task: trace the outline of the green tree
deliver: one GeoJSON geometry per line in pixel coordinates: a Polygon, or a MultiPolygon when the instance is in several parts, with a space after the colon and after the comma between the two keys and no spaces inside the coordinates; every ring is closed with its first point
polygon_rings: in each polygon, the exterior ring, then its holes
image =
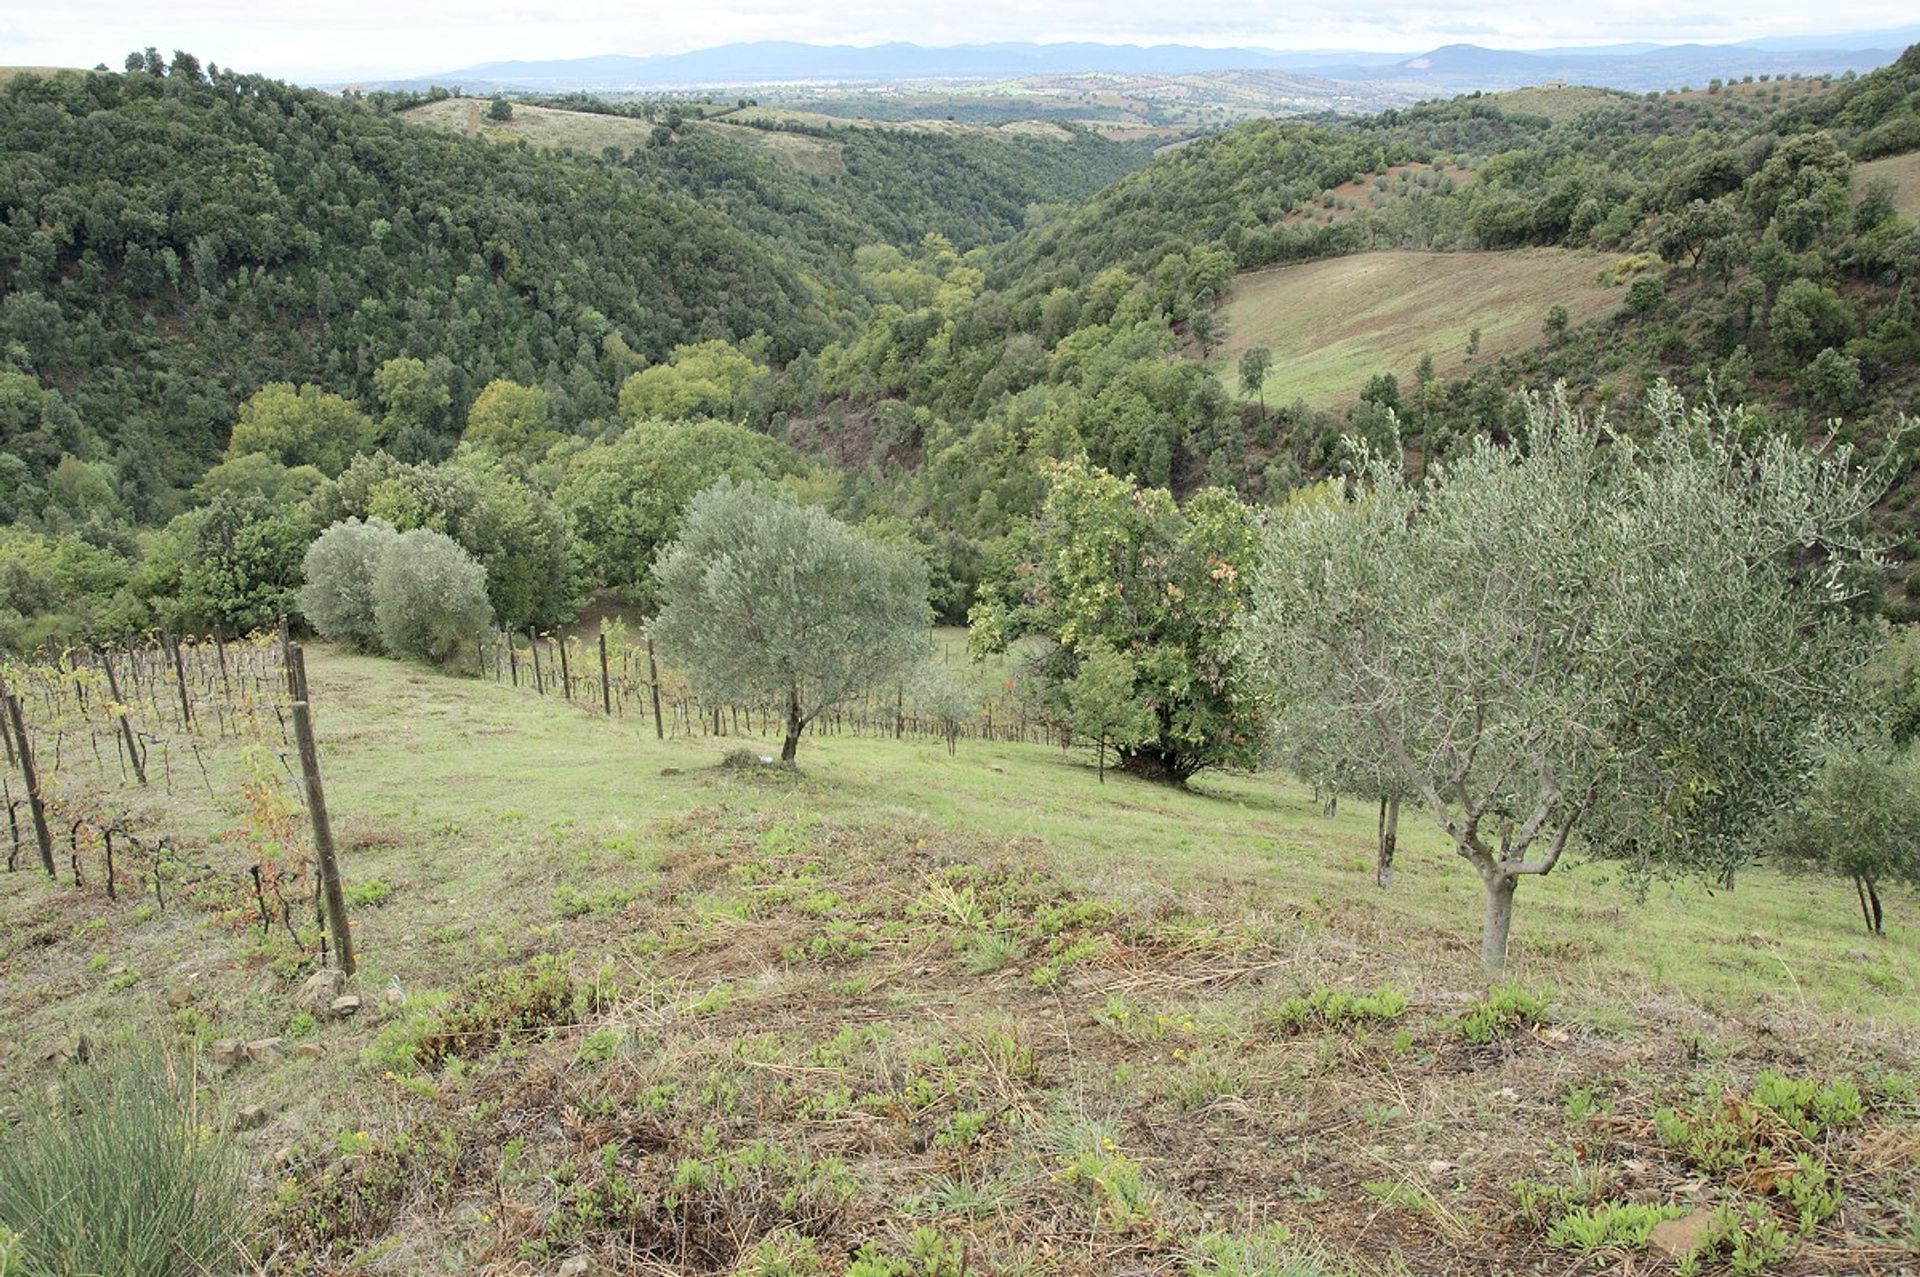
{"type": "Polygon", "coordinates": [[[802,732],[819,714],[893,677],[928,651],[927,569],[916,554],[898,545],[875,540],[812,507],[798,505],[785,490],[766,483],[737,484],[723,479],[691,502],[679,538],[666,550],[656,570],[664,605],[653,626],[662,652],[686,674],[700,694],[715,701],[767,701],[779,706],[785,729],[781,760],[792,764],[802,732]]]}
{"type": "Polygon", "coordinates": [[[650,578],[659,551],[678,535],[684,510],[695,496],[723,477],[741,481],[779,478],[798,469],[793,454],[786,446],[744,427],[718,422],[699,422],[683,425],[649,422],[636,424],[612,444],[600,444],[575,457],[553,499],[577,536],[594,585],[618,588],[627,599],[645,605],[657,600],[650,578]]]}
{"type": "Polygon", "coordinates": [[[243,633],[269,626],[294,607],[302,558],[311,535],[305,518],[299,512],[278,510],[261,497],[219,494],[204,508],[179,517],[174,524],[177,579],[168,583],[175,601],[173,623],[183,628],[203,629],[217,624],[230,633],[243,633]]]}
{"type": "Polygon", "coordinates": [[[1871,647],[1833,569],[1855,554],[1854,529],[1883,486],[1841,457],[1813,454],[1781,438],[1745,442],[1754,432],[1741,415],[1690,410],[1663,385],[1650,396],[1658,431],[1643,445],[1580,418],[1561,395],[1527,401],[1526,448],[1480,440],[1423,491],[1405,479],[1397,458],[1361,457],[1362,495],[1353,511],[1298,503],[1270,531],[1252,634],[1282,667],[1324,670],[1330,702],[1369,722],[1486,892],[1481,955],[1490,966],[1504,963],[1515,889],[1523,878],[1552,872],[1577,829],[1590,849],[1644,869],[1691,866],[1724,870],[1770,812],[1791,799],[1823,735],[1853,721],[1858,671],[1871,647]]]}
{"type": "Polygon", "coordinates": [[[321,527],[350,517],[382,519],[403,532],[423,527],[450,536],[483,566],[495,619],[502,627],[516,629],[529,624],[550,625],[571,619],[578,612],[583,582],[577,548],[563,516],[545,494],[511,472],[507,465],[485,453],[464,454],[442,465],[408,465],[380,452],[358,460],[311,500],[311,515],[321,527]]]}
{"type": "Polygon", "coordinates": [[[1057,465],[1041,516],[1006,544],[992,581],[984,582],[971,616],[977,650],[998,651],[1025,635],[1043,635],[1055,644],[1036,673],[1061,702],[1086,650],[1102,644],[1126,650],[1136,669],[1135,698],[1153,715],[1155,727],[1150,737],[1117,750],[1122,766],[1137,774],[1182,784],[1206,767],[1257,765],[1268,719],[1260,689],[1244,676],[1234,622],[1250,596],[1250,573],[1257,553],[1252,513],[1231,492],[1204,488],[1180,508],[1165,489],[1145,488],[1079,462],[1057,465]]]}
{"type": "Polygon", "coordinates": [[[1242,393],[1253,393],[1259,402],[1263,422],[1266,415],[1266,406],[1264,400],[1264,385],[1271,369],[1272,353],[1268,347],[1250,347],[1243,352],[1238,363],[1238,375],[1242,393]]]}
{"type": "Polygon", "coordinates": [[[1556,341],[1564,335],[1570,322],[1570,314],[1564,305],[1556,303],[1547,310],[1543,323],[1543,334],[1550,341],[1556,341]]]}
{"type": "Polygon", "coordinates": [[[374,422],[351,401],[311,385],[273,382],[262,387],[241,406],[230,437],[227,454],[230,459],[249,454],[263,454],[288,467],[313,466],[328,475],[337,474],[356,455],[372,448],[376,433],[374,422]]]}
{"type": "Polygon", "coordinates": [[[1137,747],[1153,735],[1157,726],[1150,711],[1139,701],[1135,689],[1137,672],[1131,659],[1108,644],[1100,643],[1090,646],[1081,656],[1078,671],[1066,689],[1070,724],[1075,734],[1094,742],[1099,783],[1104,784],[1107,748],[1125,749],[1137,747]]]}
{"type": "Polygon", "coordinates": [[[444,455],[439,446],[451,401],[451,364],[440,358],[431,363],[415,358],[403,357],[387,360],[374,373],[375,394],[383,410],[379,426],[379,440],[402,460],[435,460],[444,455]]]}
{"type": "Polygon", "coordinates": [[[490,121],[503,123],[513,120],[514,111],[512,102],[504,97],[496,96],[490,103],[487,113],[487,117],[490,121]]]}
{"type": "Polygon", "coordinates": [[[742,393],[764,369],[724,339],[705,342],[675,347],[666,363],[633,373],[622,386],[618,400],[621,417],[630,425],[650,420],[676,420],[705,417],[735,421],[742,393]]]}
{"type": "Polygon", "coordinates": [[[1847,751],[1830,755],[1806,796],[1779,820],[1774,840],[1781,858],[1792,868],[1842,875],[1852,879],[1868,932],[1884,937],[1884,911],[1878,888],[1894,883],[1920,888],[1920,764],[1911,752],[1847,751]]]}
{"type": "Polygon", "coordinates": [[[535,461],[543,457],[559,436],[551,427],[551,402],[545,390],[504,379],[497,379],[488,383],[471,406],[463,440],[500,456],[535,461]]]}
{"type": "Polygon", "coordinates": [[[492,622],[485,571],[454,539],[429,529],[417,528],[394,537],[383,552],[372,583],[373,615],[382,646],[392,655],[442,663],[467,652],[492,622]]]}

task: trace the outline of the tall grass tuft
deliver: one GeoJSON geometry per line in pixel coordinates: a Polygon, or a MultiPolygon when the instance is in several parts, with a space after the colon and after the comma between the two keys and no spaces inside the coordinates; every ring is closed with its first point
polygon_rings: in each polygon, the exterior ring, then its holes
{"type": "Polygon", "coordinates": [[[118,1277],[186,1277],[232,1270],[240,1254],[236,1243],[245,1225],[246,1175],[239,1147],[204,1120],[192,1084],[165,1055],[127,1050],[110,1052],[73,1068],[63,1080],[56,1099],[0,1137],[0,1245],[6,1277],[75,1277],[110,1273],[118,1277]]]}

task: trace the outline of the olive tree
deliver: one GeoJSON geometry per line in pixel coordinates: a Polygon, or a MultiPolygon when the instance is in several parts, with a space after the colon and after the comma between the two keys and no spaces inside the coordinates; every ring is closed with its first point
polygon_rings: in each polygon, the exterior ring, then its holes
{"type": "Polygon", "coordinates": [[[681,668],[701,695],[716,700],[771,700],[782,706],[785,732],[781,761],[793,763],[802,731],[821,713],[896,675],[930,650],[928,586],[926,566],[910,549],[866,536],[815,507],[799,505],[785,489],[764,483],[736,484],[725,478],[693,498],[678,536],[654,569],[663,606],[652,627],[664,655],[681,668]]]}
{"type": "Polygon", "coordinates": [[[485,569],[450,536],[418,527],[395,537],[382,555],[372,586],[374,615],[381,641],[390,655],[442,662],[465,650],[486,631],[492,620],[485,569]]]}
{"type": "Polygon", "coordinates": [[[329,527],[307,550],[303,562],[304,582],[297,597],[301,612],[323,638],[344,642],[363,651],[377,650],[380,644],[374,606],[373,582],[384,556],[399,534],[384,520],[348,518],[329,527]]]}
{"type": "Polygon", "coordinates": [[[1835,751],[1802,801],[1780,819],[1775,836],[1777,851],[1790,867],[1842,875],[1852,879],[1868,931],[1884,937],[1884,912],[1878,888],[1892,881],[1920,888],[1920,764],[1910,752],[1835,751]]]}
{"type": "Polygon", "coordinates": [[[1847,565],[1868,556],[1851,535],[1881,488],[1844,450],[1816,453],[1780,437],[1757,440],[1741,413],[1691,409],[1662,385],[1648,395],[1653,432],[1644,444],[1575,413],[1562,393],[1525,399],[1526,446],[1481,439],[1418,486],[1406,479],[1396,455],[1359,451],[1351,509],[1304,502],[1279,513],[1269,527],[1251,636],[1279,670],[1318,669],[1331,702],[1371,725],[1435,820],[1485,886],[1481,957],[1493,967],[1505,962],[1515,892],[1522,878],[1552,873],[1578,831],[1588,850],[1654,868],[1718,864],[1802,786],[1827,732],[1847,726],[1869,645],[1847,565]]]}

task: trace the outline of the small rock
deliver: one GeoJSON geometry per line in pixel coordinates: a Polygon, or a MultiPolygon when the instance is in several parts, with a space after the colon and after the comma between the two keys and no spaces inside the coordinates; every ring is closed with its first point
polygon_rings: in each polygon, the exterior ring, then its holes
{"type": "Polygon", "coordinates": [[[345,973],[333,968],[325,968],[313,973],[303,984],[298,996],[299,1003],[310,1009],[317,1010],[327,1007],[343,994],[346,981],[345,973]]]}
{"type": "Polygon", "coordinates": [[[247,1042],[244,1049],[248,1060],[257,1064],[270,1065],[279,1063],[285,1056],[282,1038],[275,1036],[247,1042]]]}
{"type": "Polygon", "coordinates": [[[333,999],[329,1007],[329,1015],[334,1018],[342,1018],[356,1014],[362,1008],[362,999],[356,995],[343,995],[333,999]]]}
{"type": "Polygon", "coordinates": [[[662,767],[659,774],[664,777],[677,776],[681,774],[681,769],[677,767],[662,767]]]}
{"type": "Polygon", "coordinates": [[[210,1049],[212,1064],[218,1068],[230,1068],[240,1063],[245,1045],[240,1039],[221,1039],[213,1042],[210,1049]]]}
{"type": "Polygon", "coordinates": [[[383,994],[383,1001],[387,1006],[396,1007],[404,1005],[407,999],[404,988],[398,976],[392,976],[389,985],[383,994]]]}
{"type": "Polygon", "coordinates": [[[564,1261],[557,1271],[559,1277],[582,1277],[590,1271],[590,1261],[584,1256],[577,1256],[564,1261]]]}
{"type": "Polygon", "coordinates": [[[1511,1087],[1502,1087],[1494,1093],[1494,1098],[1507,1103],[1517,1103],[1520,1097],[1518,1091],[1511,1087]]]}
{"type": "Polygon", "coordinates": [[[185,983],[177,983],[168,987],[166,994],[166,999],[169,1005],[176,1009],[183,1007],[192,1000],[193,995],[191,986],[185,983]]]}
{"type": "Polygon", "coordinates": [[[126,964],[116,964],[108,969],[105,974],[108,979],[113,979],[125,975],[129,969],[126,964]]]}
{"type": "Polygon", "coordinates": [[[1430,1178],[1439,1179],[1455,1169],[1455,1164],[1449,1161],[1438,1159],[1428,1162],[1427,1169],[1430,1178]]]}
{"type": "Polygon", "coordinates": [[[1701,1209],[1677,1219],[1663,1221],[1654,1227],[1649,1237],[1649,1248],[1655,1253],[1671,1258],[1677,1258],[1695,1252],[1708,1235],[1714,1220],[1714,1211],[1701,1209]]]}
{"type": "Polygon", "coordinates": [[[990,771],[991,771],[997,774],[1004,774],[1005,768],[998,764],[990,764],[990,771]]]}
{"type": "Polygon", "coordinates": [[[251,1130],[258,1129],[266,1125],[270,1115],[264,1106],[256,1104],[241,1108],[236,1115],[236,1126],[242,1130],[251,1130]]]}
{"type": "Polygon", "coordinates": [[[306,1059],[319,1059],[323,1052],[321,1045],[315,1041],[298,1044],[294,1049],[294,1054],[297,1058],[306,1059]]]}
{"type": "Polygon", "coordinates": [[[1849,950],[1847,956],[1851,959],[1857,961],[1869,961],[1871,956],[1867,951],[1857,948],[1849,950]]]}
{"type": "Polygon", "coordinates": [[[16,1126],[23,1120],[20,1111],[13,1106],[0,1106],[0,1125],[16,1126]]]}

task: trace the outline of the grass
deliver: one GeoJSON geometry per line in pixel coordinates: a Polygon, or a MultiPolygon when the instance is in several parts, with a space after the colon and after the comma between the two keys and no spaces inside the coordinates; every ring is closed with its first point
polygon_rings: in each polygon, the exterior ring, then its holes
{"type": "MultiPolygon", "coordinates": [[[[1739,1095],[1758,1116],[1733,1132],[1815,1131],[1821,1159],[1769,1188],[1733,1183],[1763,1158],[1715,1160],[1714,1201],[1759,1208],[1810,1272],[1843,1270],[1920,1184],[1915,1141],[1920,898],[1894,895],[1887,940],[1867,940],[1846,885],[1750,872],[1731,896],[1676,883],[1638,903],[1604,866],[1576,864],[1521,890],[1511,990],[1488,993],[1477,963],[1478,879],[1409,811],[1395,891],[1370,886],[1372,811],[1350,806],[1329,820],[1306,791],[1277,777],[1207,777],[1185,794],[1117,777],[1101,789],[1085,759],[1038,746],[807,738],[796,775],[719,767],[740,738],[653,740],[650,725],[385,661],[313,649],[308,664],[346,881],[388,889],[354,914],[364,1009],[347,1020],[312,1016],[294,996],[312,955],[249,926],[241,810],[196,789],[125,797],[218,873],[163,912],[20,873],[0,876],[0,1092],[25,1110],[48,1078],[47,1052],[104,1022],[182,1045],[283,1035],[302,1051],[236,1067],[209,1092],[216,1112],[261,1104],[269,1125],[234,1138],[264,1169],[283,1270],[451,1270],[548,1270],[579,1253],[680,1270],[838,1274],[863,1246],[873,1273],[975,1272],[1362,1273],[1551,1269],[1566,1262],[1546,1234],[1571,1209],[1627,1200],[1658,1210],[1700,1169],[1718,1094],[1739,1095]],[[1509,1183],[1526,1177],[1555,1186],[1537,1224],[1511,1228],[1509,1183]],[[105,972],[122,964],[143,978],[117,990],[105,972]]],[[[1776,1237],[1734,1214],[1716,1255],[1768,1253],[1776,1237]]],[[[1611,1225],[1572,1223],[1562,1240],[1610,1245],[1611,1225]]]]}
{"type": "Polygon", "coordinates": [[[133,1277],[170,1277],[188,1271],[231,1272],[248,1221],[242,1208],[245,1173],[239,1149],[208,1128],[214,1112],[203,1110],[191,1063],[146,1051],[114,1051],[69,1069],[56,1096],[33,1108],[18,1129],[0,1131],[0,1272],[10,1277],[64,1277],[68,1274],[110,1273],[133,1277]]]}
{"type": "Polygon", "coordinates": [[[1900,155],[1886,157],[1858,165],[1854,168],[1854,189],[1856,193],[1864,192],[1870,183],[1877,179],[1884,178],[1894,183],[1896,208],[1908,220],[1920,219],[1920,150],[1900,155]]]}
{"type": "MultiPolygon", "coordinates": [[[[503,142],[521,142],[542,147],[565,147],[596,154],[611,145],[625,151],[647,147],[655,123],[642,118],[582,112],[516,103],[510,120],[502,122],[487,119],[490,99],[452,98],[422,104],[403,113],[402,118],[416,126],[503,142]]],[[[803,135],[737,127],[720,123],[687,119],[682,127],[712,131],[733,142],[815,176],[831,176],[845,171],[843,149],[836,143],[803,135]]]]}
{"type": "Polygon", "coordinates": [[[1574,325],[1609,313],[1619,307],[1624,291],[1601,284],[1598,276],[1609,263],[1601,256],[1564,249],[1531,249],[1507,252],[1430,253],[1400,250],[1370,252],[1242,274],[1232,285],[1224,307],[1228,337],[1212,358],[1226,385],[1237,388],[1237,360],[1245,348],[1264,345],[1274,351],[1273,369],[1263,393],[1270,406],[1302,399],[1315,406],[1337,406],[1354,401],[1370,376],[1390,370],[1408,387],[1423,355],[1431,354],[1439,377],[1458,376],[1473,365],[1540,344],[1545,313],[1556,303],[1566,306],[1574,325]],[[1476,327],[1482,332],[1479,353],[1469,358],[1470,335],[1476,327]]]}

